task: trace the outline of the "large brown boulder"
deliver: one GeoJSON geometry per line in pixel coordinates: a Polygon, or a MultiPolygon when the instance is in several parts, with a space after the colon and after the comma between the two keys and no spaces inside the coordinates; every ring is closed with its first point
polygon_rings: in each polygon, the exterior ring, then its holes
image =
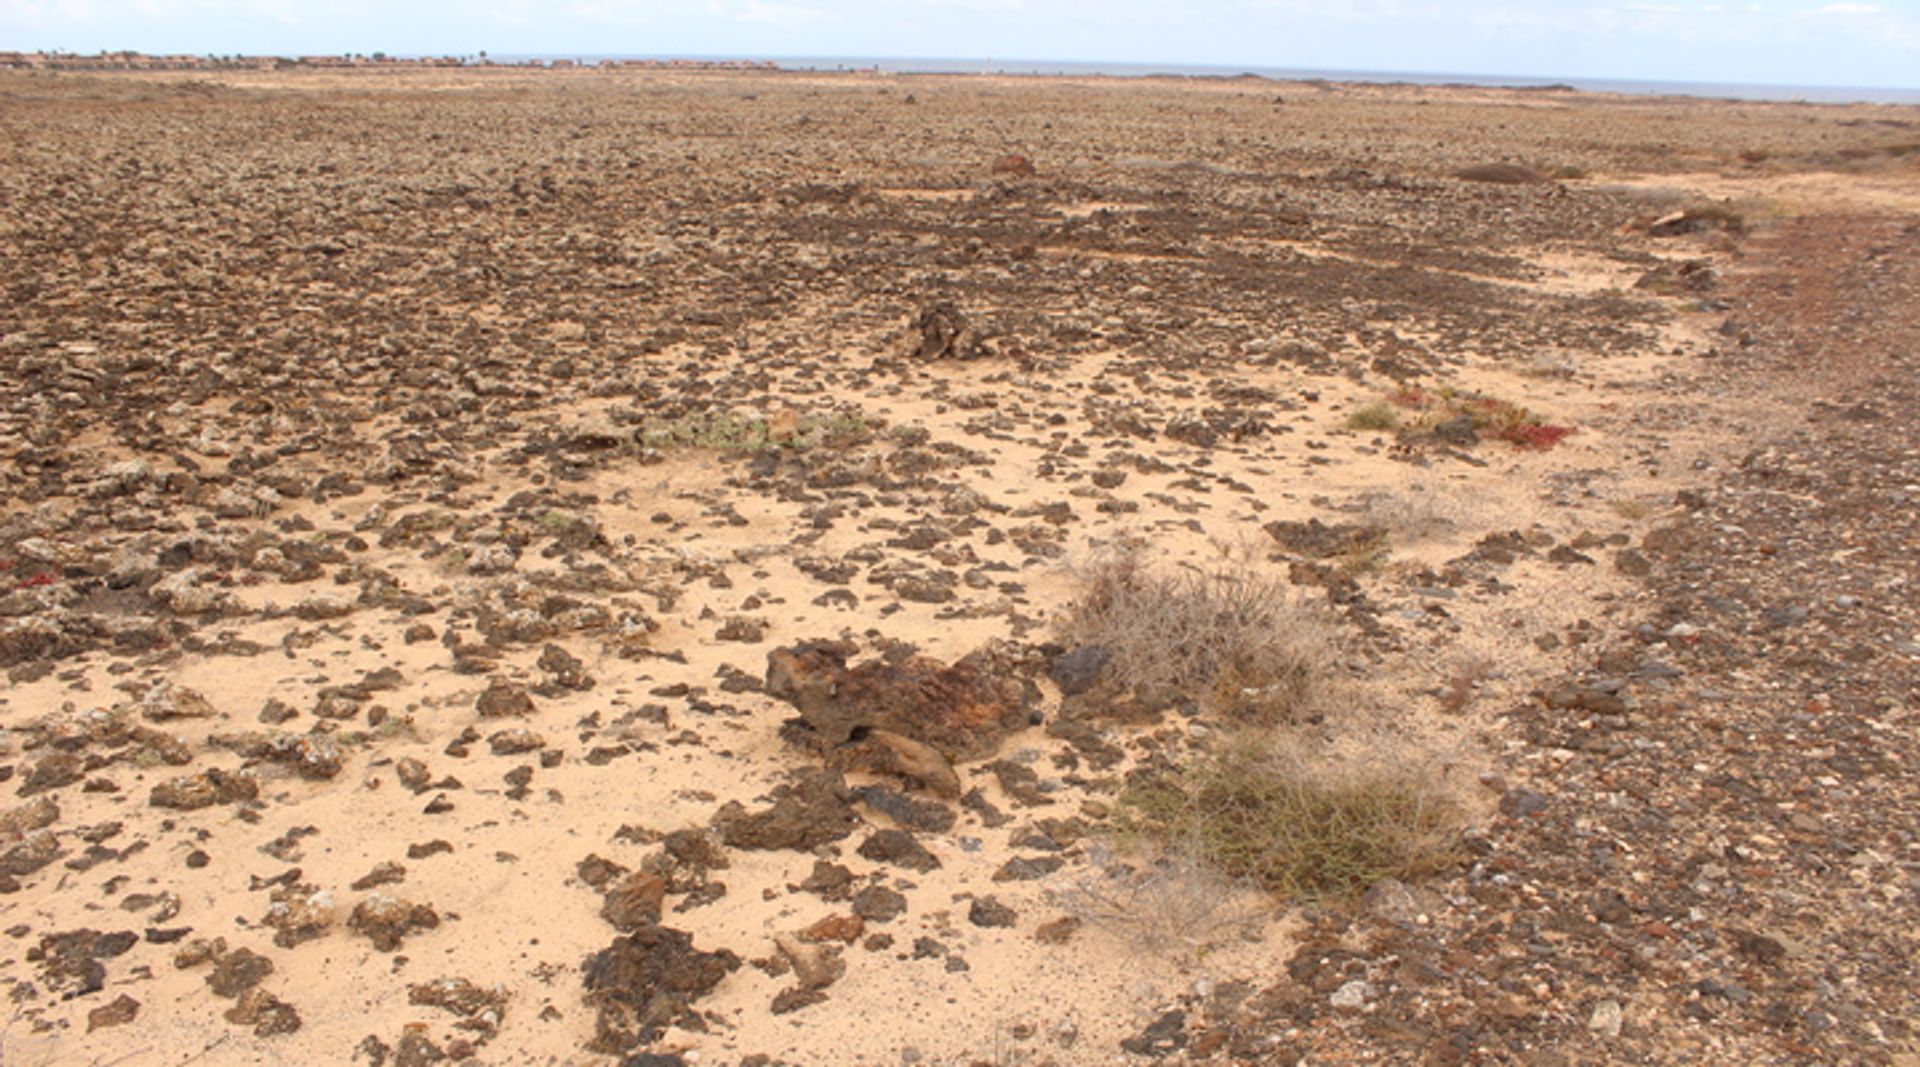
{"type": "Polygon", "coordinates": [[[976,652],[950,665],[918,654],[895,661],[876,659],[848,667],[853,648],[845,642],[815,641],[778,649],[769,654],[766,692],[795,706],[803,722],[825,746],[840,746],[882,732],[928,745],[955,762],[990,757],[1010,733],[1031,724],[1029,691],[1009,665],[991,651],[976,652]]]}

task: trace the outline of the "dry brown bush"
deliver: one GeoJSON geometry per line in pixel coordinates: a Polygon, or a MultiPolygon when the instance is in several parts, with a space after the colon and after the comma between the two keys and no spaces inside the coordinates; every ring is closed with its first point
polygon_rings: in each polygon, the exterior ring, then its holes
{"type": "Polygon", "coordinates": [[[1070,604],[1057,629],[1070,645],[1103,647],[1109,655],[1107,671],[1117,684],[1142,692],[1174,691],[1195,698],[1205,707],[1243,722],[1267,724],[1304,720],[1324,713],[1334,689],[1332,629],[1320,615],[1297,601],[1290,586],[1244,562],[1230,561],[1208,570],[1187,566],[1155,568],[1148,564],[1144,548],[1136,544],[1116,549],[1082,570],[1080,596],[1070,604]]]}

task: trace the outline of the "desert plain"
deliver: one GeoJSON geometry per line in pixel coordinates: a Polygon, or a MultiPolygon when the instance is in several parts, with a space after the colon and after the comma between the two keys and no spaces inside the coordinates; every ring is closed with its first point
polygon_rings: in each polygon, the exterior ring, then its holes
{"type": "Polygon", "coordinates": [[[609,1064],[656,1065],[1920,1063],[1920,442],[1920,109],[1236,79],[1027,78],[849,73],[471,70],[0,76],[0,974],[5,1064],[609,1064]],[[1422,833],[1395,874],[1225,865],[1154,805],[1256,731],[1259,771],[1421,799],[1396,811],[1422,833]],[[1198,588],[1245,595],[1196,625],[1255,628],[1255,661],[1206,657],[1152,609],[1198,588]],[[1209,672],[1166,685],[1134,668],[1159,653],[1209,672]]]}

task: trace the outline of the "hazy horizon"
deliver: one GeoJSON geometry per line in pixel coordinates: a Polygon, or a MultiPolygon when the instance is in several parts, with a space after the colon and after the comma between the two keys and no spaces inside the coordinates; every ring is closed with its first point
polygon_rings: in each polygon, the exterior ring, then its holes
{"type": "Polygon", "coordinates": [[[580,0],[546,5],[520,0],[464,4],[435,0],[399,7],[347,0],[322,5],[305,0],[0,0],[0,48],[34,51],[232,54],[603,55],[874,59],[933,62],[1069,63],[1426,74],[1435,76],[1877,89],[1920,89],[1920,0],[1769,0],[1732,4],[1700,0],[1472,3],[1467,0],[1358,0],[1335,6],[1304,0],[1203,0],[1176,6],[1141,0],[713,0],[693,6],[661,0],[580,0]]]}

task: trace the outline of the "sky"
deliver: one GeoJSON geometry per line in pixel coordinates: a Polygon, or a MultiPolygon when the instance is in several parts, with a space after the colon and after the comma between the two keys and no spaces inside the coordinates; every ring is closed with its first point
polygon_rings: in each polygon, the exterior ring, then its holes
{"type": "Polygon", "coordinates": [[[1920,0],[1348,0],[791,0],[0,0],[0,49],[214,54],[478,54],[926,57],[1215,65],[1234,68],[1270,68],[1904,88],[1920,88],[1920,0]]]}

